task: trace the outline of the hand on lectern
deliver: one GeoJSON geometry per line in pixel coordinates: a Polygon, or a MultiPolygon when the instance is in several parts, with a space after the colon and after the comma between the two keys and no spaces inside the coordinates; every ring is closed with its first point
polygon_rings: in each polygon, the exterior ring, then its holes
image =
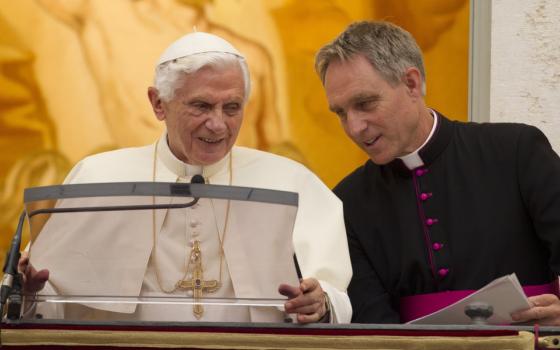
{"type": "Polygon", "coordinates": [[[278,289],[279,293],[290,298],[285,304],[285,309],[287,313],[297,313],[297,321],[300,323],[305,323],[320,322],[326,315],[328,311],[328,302],[327,297],[317,279],[313,278],[309,278],[305,279],[302,279],[299,286],[293,286],[285,284],[281,284],[278,289]]]}
{"type": "Polygon", "coordinates": [[[28,294],[35,293],[43,289],[49,277],[49,271],[45,269],[38,271],[35,269],[29,261],[28,253],[24,251],[21,256],[18,263],[18,270],[23,276],[23,292],[28,294]]]}
{"type": "Polygon", "coordinates": [[[526,322],[537,323],[544,326],[560,326],[560,300],[555,294],[544,294],[540,295],[534,296],[528,298],[531,305],[531,308],[511,314],[512,318],[515,322],[526,322]]]}

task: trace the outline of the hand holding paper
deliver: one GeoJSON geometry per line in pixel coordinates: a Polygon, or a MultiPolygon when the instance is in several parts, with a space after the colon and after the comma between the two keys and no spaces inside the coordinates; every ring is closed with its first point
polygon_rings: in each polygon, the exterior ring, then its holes
{"type": "Polygon", "coordinates": [[[479,290],[460,300],[436,312],[409,322],[411,324],[472,324],[471,320],[464,312],[466,306],[475,302],[483,302],[493,307],[493,315],[488,318],[488,324],[502,325],[507,324],[512,324],[515,320],[511,316],[512,313],[532,307],[521,286],[515,274],[513,274],[496,279],[479,290]]]}
{"type": "Polygon", "coordinates": [[[560,300],[556,295],[550,294],[541,294],[543,295],[533,296],[528,299],[531,306],[529,309],[512,313],[512,319],[516,322],[523,322],[532,321],[541,325],[560,326],[560,300]]]}

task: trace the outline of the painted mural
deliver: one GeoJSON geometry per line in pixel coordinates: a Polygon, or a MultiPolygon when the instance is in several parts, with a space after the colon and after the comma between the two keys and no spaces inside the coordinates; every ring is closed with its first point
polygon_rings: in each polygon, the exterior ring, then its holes
{"type": "Polygon", "coordinates": [[[384,19],[397,23],[413,33],[425,53],[429,104],[453,119],[467,120],[468,0],[352,0],[305,0],[216,0],[212,1],[164,0],[0,0],[0,180],[0,253],[6,250],[22,207],[23,188],[61,183],[72,165],[87,155],[117,148],[153,143],[164,129],[152,114],[146,92],[153,76],[154,64],[165,47],[176,38],[194,30],[210,32],[224,37],[246,55],[252,75],[253,89],[237,144],[270,151],[298,160],[314,170],[331,188],[345,175],[365,161],[365,157],[344,135],[336,117],[329,112],[321,84],[313,69],[314,56],[319,47],[332,39],[352,21],[366,19],[384,19]]]}

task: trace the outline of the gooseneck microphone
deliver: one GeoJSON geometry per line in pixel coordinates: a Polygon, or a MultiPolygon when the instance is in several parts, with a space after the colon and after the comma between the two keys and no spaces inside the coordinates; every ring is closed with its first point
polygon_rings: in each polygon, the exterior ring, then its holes
{"type": "Polygon", "coordinates": [[[15,233],[9,250],[6,258],[3,270],[4,274],[0,288],[0,307],[5,304],[14,287],[14,281],[15,279],[17,284],[18,273],[17,269],[19,260],[21,256],[20,250],[21,246],[22,233],[23,223],[25,219],[25,211],[20,216],[17,228],[15,233]]]}
{"type": "MultiPolygon", "coordinates": [[[[190,202],[185,203],[169,204],[134,205],[95,206],[81,207],[70,207],[38,209],[29,212],[27,217],[31,218],[36,215],[41,214],[63,213],[80,212],[120,211],[135,210],[173,209],[187,208],[196,204],[199,199],[195,196],[192,196],[193,200],[190,202]]],[[[171,184],[170,189],[172,195],[182,195],[190,197],[191,191],[188,185],[193,184],[205,184],[205,180],[203,176],[199,174],[192,176],[190,184],[180,183],[171,184]]],[[[78,186],[76,185],[67,185],[70,186],[78,186]]],[[[20,242],[21,240],[21,233],[20,235],[20,242]]]]}
{"type": "Polygon", "coordinates": [[[204,184],[205,182],[205,180],[203,176],[199,174],[195,174],[191,179],[191,184],[193,183],[204,184]]]}
{"type": "MultiPolygon", "coordinates": [[[[205,184],[205,180],[203,176],[201,174],[197,174],[193,176],[192,176],[190,184],[205,184]]],[[[200,199],[200,197],[193,194],[193,201],[191,202],[191,206],[195,206],[198,202],[200,199]]]]}

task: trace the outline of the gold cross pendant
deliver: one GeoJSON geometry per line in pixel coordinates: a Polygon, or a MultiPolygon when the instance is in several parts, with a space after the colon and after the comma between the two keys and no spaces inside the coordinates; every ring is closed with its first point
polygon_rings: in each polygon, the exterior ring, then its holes
{"type": "Polygon", "coordinates": [[[177,281],[176,287],[180,289],[191,290],[193,291],[193,297],[194,301],[193,308],[193,313],[197,320],[203,316],[204,310],[202,305],[197,303],[203,296],[203,292],[210,293],[217,291],[220,287],[220,283],[216,280],[212,280],[204,281],[203,276],[202,259],[200,247],[200,243],[197,239],[194,243],[191,253],[191,263],[193,263],[193,270],[191,279],[177,281]]]}

